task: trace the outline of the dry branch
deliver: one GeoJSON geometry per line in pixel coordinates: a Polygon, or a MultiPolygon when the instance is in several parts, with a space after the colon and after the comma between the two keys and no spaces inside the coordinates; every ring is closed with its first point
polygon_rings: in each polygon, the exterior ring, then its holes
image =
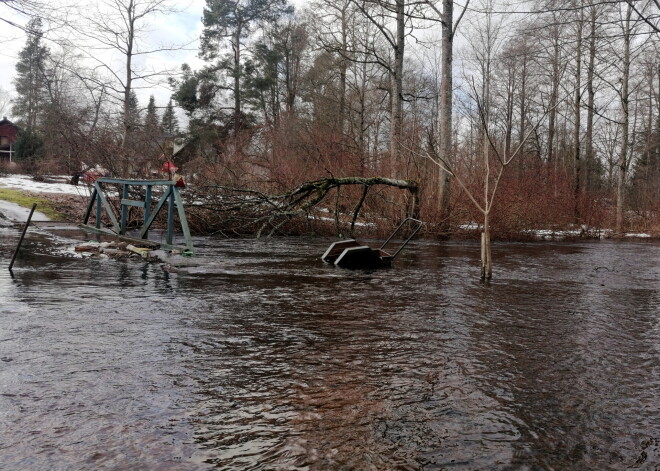
{"type": "Polygon", "coordinates": [[[221,231],[241,234],[252,232],[259,238],[263,233],[270,237],[286,223],[299,216],[306,216],[325,199],[331,190],[348,185],[359,185],[363,187],[362,195],[352,211],[351,231],[367,196],[369,188],[379,185],[393,187],[410,192],[413,198],[412,208],[409,212],[412,217],[418,217],[420,200],[418,183],[410,180],[402,180],[380,177],[342,177],[340,178],[326,178],[304,183],[290,191],[282,194],[272,195],[257,190],[242,188],[236,188],[219,185],[208,185],[198,188],[193,195],[189,195],[189,199],[195,201],[187,206],[193,211],[199,209],[222,214],[221,231]]]}

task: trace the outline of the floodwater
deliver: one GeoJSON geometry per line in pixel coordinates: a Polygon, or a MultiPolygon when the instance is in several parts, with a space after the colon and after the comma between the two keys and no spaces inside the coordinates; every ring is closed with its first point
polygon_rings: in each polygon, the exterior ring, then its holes
{"type": "Polygon", "coordinates": [[[478,281],[478,245],[464,242],[413,242],[389,270],[365,272],[336,269],[319,261],[328,240],[289,239],[268,241],[196,239],[200,255],[178,268],[140,262],[75,257],[72,248],[79,231],[54,230],[56,237],[31,230],[11,276],[6,268],[19,230],[5,226],[0,235],[0,470],[429,470],[656,470],[660,468],[660,243],[622,242],[494,244],[495,279],[485,284],[478,281]]]}

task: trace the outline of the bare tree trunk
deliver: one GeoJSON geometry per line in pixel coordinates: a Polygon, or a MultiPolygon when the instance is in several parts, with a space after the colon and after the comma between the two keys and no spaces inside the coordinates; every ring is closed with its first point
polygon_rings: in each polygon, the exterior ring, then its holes
{"type": "Polygon", "coordinates": [[[346,101],[347,79],[348,59],[346,58],[348,53],[348,33],[347,14],[348,4],[347,2],[341,12],[341,29],[342,39],[339,69],[340,67],[340,80],[339,115],[339,129],[342,134],[346,132],[345,126],[346,118],[346,101]]]}
{"type": "Polygon", "coordinates": [[[241,69],[240,71],[241,66],[240,62],[241,56],[241,47],[240,40],[242,29],[239,24],[236,29],[235,35],[232,46],[234,54],[234,67],[233,71],[234,79],[234,136],[237,141],[241,125],[241,96],[240,98],[241,90],[240,81],[241,69]]]}
{"type": "MultiPolygon", "coordinates": [[[[452,124],[453,76],[452,78],[453,64],[453,0],[443,0],[442,43],[440,98],[440,121],[439,130],[440,152],[441,159],[449,165],[453,166],[452,124]]],[[[450,173],[439,166],[439,206],[441,218],[441,231],[449,233],[450,225],[450,208],[452,177],[450,173]]]]}
{"type": "Polygon", "coordinates": [[[401,147],[403,112],[403,101],[402,96],[405,37],[405,0],[396,0],[396,39],[394,45],[394,62],[391,77],[392,81],[391,100],[391,118],[390,141],[390,151],[392,160],[392,164],[396,166],[401,164],[401,147]]]}
{"type": "Polygon", "coordinates": [[[586,189],[592,188],[591,177],[591,170],[594,160],[594,154],[593,141],[595,94],[594,82],[596,49],[596,26],[597,12],[596,7],[592,6],[590,10],[590,20],[589,57],[589,61],[587,73],[587,114],[585,144],[585,169],[584,174],[586,189]]]}
{"type": "Polygon", "coordinates": [[[630,71],[631,23],[632,8],[629,5],[627,9],[625,21],[623,19],[623,62],[622,67],[620,99],[621,103],[621,121],[622,131],[620,153],[619,152],[617,187],[616,192],[616,213],[615,232],[619,234],[623,232],[624,224],[624,204],[625,188],[628,165],[629,129],[630,122],[629,109],[629,83],[630,71]]]}
{"type": "Polygon", "coordinates": [[[513,127],[514,96],[516,85],[516,73],[510,66],[507,71],[507,89],[505,109],[506,110],[505,121],[505,145],[504,154],[505,158],[509,158],[511,151],[513,127]]]}
{"type": "Polygon", "coordinates": [[[132,87],[133,71],[132,63],[133,55],[134,33],[135,35],[134,27],[132,3],[130,3],[125,12],[127,20],[127,24],[126,39],[127,37],[125,54],[126,62],[126,80],[124,86],[123,119],[123,133],[121,143],[121,147],[125,147],[127,139],[130,133],[135,131],[131,129],[130,104],[132,87]]]}
{"type": "Polygon", "coordinates": [[[560,48],[559,27],[555,26],[556,35],[553,38],[554,42],[552,66],[552,82],[551,87],[552,87],[549,106],[551,110],[549,114],[548,127],[547,163],[550,164],[554,162],[555,147],[554,149],[556,130],[557,105],[559,90],[559,73],[560,48]]]}
{"type": "Polygon", "coordinates": [[[366,86],[365,82],[367,74],[367,65],[364,61],[360,66],[362,75],[360,83],[358,95],[359,97],[359,109],[358,113],[359,119],[359,137],[358,141],[360,153],[363,159],[367,160],[362,167],[367,167],[369,163],[369,159],[367,145],[367,134],[366,97],[366,86]]]}
{"type": "Polygon", "coordinates": [[[484,229],[481,235],[481,280],[490,280],[492,277],[492,262],[491,241],[489,225],[489,216],[487,212],[484,216],[484,229]]]}
{"type": "MultiPolygon", "coordinates": [[[[523,45],[521,72],[519,98],[519,116],[518,145],[523,147],[526,139],[527,105],[527,93],[529,50],[526,40],[523,45]]],[[[524,161],[525,157],[524,149],[521,148],[523,162],[518,166],[521,176],[524,169],[524,161]]]]}
{"type": "Polygon", "coordinates": [[[580,134],[581,128],[581,99],[582,47],[584,19],[582,8],[579,13],[580,17],[576,25],[577,29],[576,40],[576,60],[575,83],[574,120],[574,137],[573,135],[575,177],[574,184],[574,221],[577,225],[580,221],[580,202],[582,178],[581,150],[580,134]]]}
{"type": "MultiPolygon", "coordinates": [[[[483,210],[484,224],[481,242],[481,279],[489,279],[492,277],[492,264],[490,246],[490,238],[489,217],[491,200],[490,189],[490,149],[489,126],[489,117],[487,105],[484,105],[481,111],[484,130],[483,131],[483,145],[484,175],[483,189],[484,195],[483,210]]],[[[490,102],[490,74],[485,74],[483,80],[483,89],[484,93],[483,100],[485,104],[490,102]]],[[[490,62],[490,54],[487,61],[490,62]]]]}

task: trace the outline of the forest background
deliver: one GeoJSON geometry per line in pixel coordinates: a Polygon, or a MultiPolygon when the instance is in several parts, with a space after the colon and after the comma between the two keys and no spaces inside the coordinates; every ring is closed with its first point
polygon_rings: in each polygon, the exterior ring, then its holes
{"type": "Polygon", "coordinates": [[[307,233],[378,234],[410,215],[424,219],[426,233],[439,238],[471,231],[483,234],[487,267],[490,237],[523,238],[533,229],[572,230],[586,237],[610,228],[617,235],[632,230],[660,234],[660,0],[608,1],[604,0],[514,1],[472,0],[318,0],[288,5],[285,0],[208,0],[187,5],[167,0],[104,0],[46,5],[34,0],[4,0],[0,2],[2,30],[26,33],[20,46],[11,33],[3,38],[3,48],[18,50],[12,82],[0,88],[0,111],[21,128],[14,159],[20,167],[3,169],[37,175],[68,174],[75,180],[100,170],[121,178],[160,178],[163,163],[171,159],[185,176],[193,228],[201,232],[291,234],[307,233]]]}

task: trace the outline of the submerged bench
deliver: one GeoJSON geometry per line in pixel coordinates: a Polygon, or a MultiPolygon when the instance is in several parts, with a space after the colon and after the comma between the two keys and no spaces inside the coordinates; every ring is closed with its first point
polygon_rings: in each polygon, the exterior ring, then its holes
{"type": "Polygon", "coordinates": [[[331,245],[321,257],[324,262],[343,268],[352,269],[373,269],[390,267],[395,258],[421,228],[423,223],[415,218],[406,218],[395,230],[385,242],[378,248],[374,249],[353,239],[335,242],[331,245]],[[404,226],[408,221],[415,225],[410,235],[392,255],[384,250],[387,245],[393,238],[404,226]]]}

